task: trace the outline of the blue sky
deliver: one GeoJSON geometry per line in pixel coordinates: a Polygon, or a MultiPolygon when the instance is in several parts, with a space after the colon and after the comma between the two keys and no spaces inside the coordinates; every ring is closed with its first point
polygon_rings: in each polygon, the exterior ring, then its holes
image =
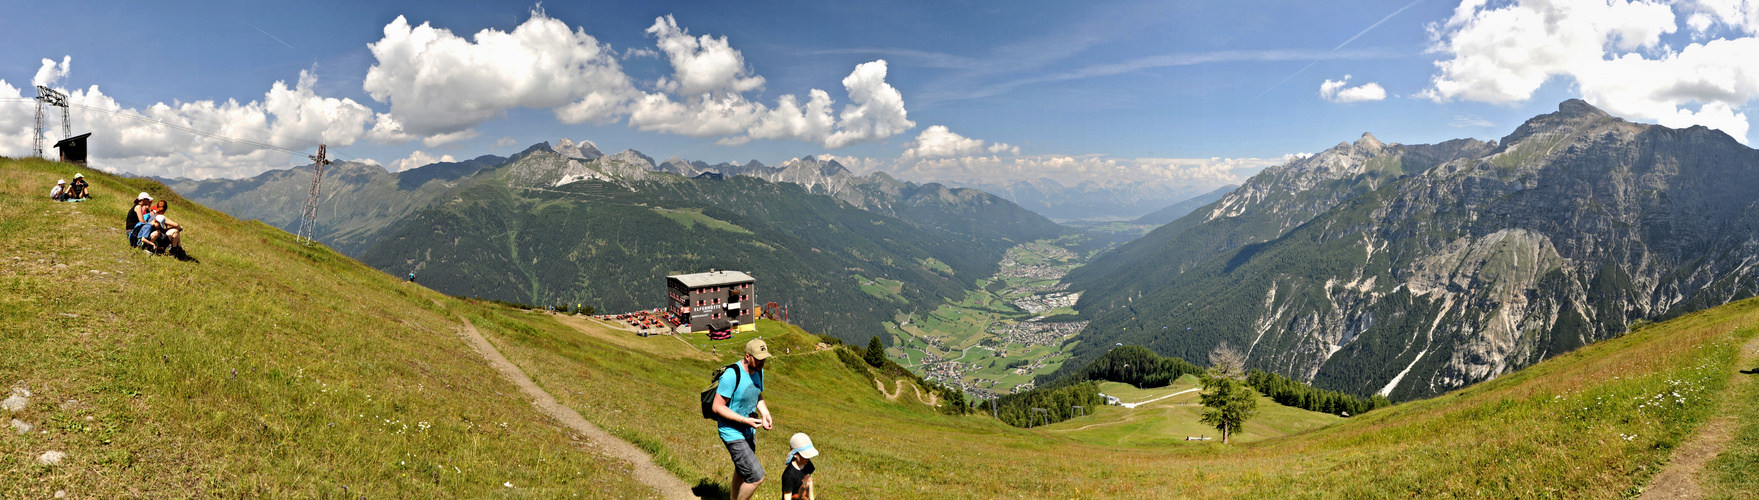
{"type": "Polygon", "coordinates": [[[1370,131],[1386,142],[1421,143],[1464,137],[1495,139],[1574,96],[1632,120],[1681,126],[1702,123],[1751,139],[1746,122],[1759,81],[1759,0],[1692,0],[1677,2],[1386,2],[793,2],[674,2],[542,4],[490,2],[172,2],[70,2],[14,7],[0,24],[0,81],[0,155],[29,154],[31,106],[12,96],[34,97],[33,78],[76,92],[75,132],[94,131],[94,162],[106,168],[158,176],[239,177],[292,164],[295,156],[205,139],[117,116],[137,112],[192,128],[306,152],[323,140],[344,158],[374,160],[394,170],[445,156],[509,155],[535,142],[590,139],[609,153],[631,147],[655,157],[776,164],[803,155],[833,154],[860,171],[883,169],[921,180],[1049,177],[1067,183],[1124,176],[1199,189],[1232,181],[1293,154],[1315,152],[1370,131]],[[557,70],[508,77],[525,69],[494,66],[512,53],[565,61],[557,70]],[[478,34],[539,27],[564,28],[491,50],[478,34]],[[823,112],[774,113],[786,94],[805,107],[816,88],[831,102],[823,112]],[[424,23],[456,43],[418,51],[424,23]],[[407,37],[386,34],[401,15],[407,37]],[[374,46],[412,48],[397,54],[376,54],[374,46]],[[64,24],[51,21],[57,11],[78,13],[64,24]],[[686,56],[697,72],[679,69],[675,55],[686,56]],[[270,106],[276,81],[286,90],[270,106]]]}

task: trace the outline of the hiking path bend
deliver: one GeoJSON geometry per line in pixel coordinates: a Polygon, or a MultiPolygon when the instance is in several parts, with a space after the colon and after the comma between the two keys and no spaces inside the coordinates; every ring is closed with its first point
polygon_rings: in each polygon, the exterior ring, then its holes
{"type": "Polygon", "coordinates": [[[606,432],[585,419],[575,410],[559,403],[554,397],[538,386],[519,368],[507,359],[482,336],[466,318],[458,316],[462,323],[462,332],[485,360],[518,386],[527,396],[533,398],[532,405],[540,411],[586,437],[614,458],[629,462],[633,467],[634,478],[639,482],[655,489],[663,499],[693,499],[698,498],[685,483],[654,463],[649,455],[629,443],[606,432]]]}
{"type": "MultiPolygon", "coordinates": [[[[1735,403],[1726,401],[1721,404],[1718,414],[1705,423],[1693,436],[1676,448],[1668,464],[1655,476],[1639,498],[1643,500],[1662,500],[1703,498],[1707,495],[1700,483],[1700,474],[1708,463],[1720,455],[1738,427],[1742,424],[1729,408],[1735,403]]],[[[1740,370],[1759,361],[1759,336],[1755,336],[1741,347],[1735,369],[1740,370]]],[[[1756,383],[1749,374],[1735,373],[1725,389],[1728,398],[1738,397],[1745,384],[1756,383]]]]}

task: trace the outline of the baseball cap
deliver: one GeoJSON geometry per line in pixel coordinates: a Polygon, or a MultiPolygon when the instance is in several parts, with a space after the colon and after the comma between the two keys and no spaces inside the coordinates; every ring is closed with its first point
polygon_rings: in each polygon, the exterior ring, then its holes
{"type": "Polygon", "coordinates": [[[73,177],[76,179],[81,178],[83,178],[83,174],[81,173],[76,173],[77,174],[73,177]]]}
{"type": "Polygon", "coordinates": [[[136,200],[145,199],[149,201],[153,199],[149,194],[145,192],[141,192],[137,196],[136,200]]]}
{"type": "Polygon", "coordinates": [[[751,355],[758,360],[768,359],[771,355],[765,342],[760,339],[754,339],[745,344],[745,354],[751,355]]]}
{"type": "Polygon", "coordinates": [[[811,459],[817,456],[818,452],[814,446],[809,436],[803,433],[796,433],[790,439],[789,444],[795,453],[807,459],[811,459]]]}

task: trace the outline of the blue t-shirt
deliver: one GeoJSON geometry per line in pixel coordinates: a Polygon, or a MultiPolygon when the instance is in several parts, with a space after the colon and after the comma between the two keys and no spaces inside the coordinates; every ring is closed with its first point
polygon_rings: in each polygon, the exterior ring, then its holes
{"type": "MultiPolygon", "coordinates": [[[[749,415],[755,411],[762,391],[762,372],[755,375],[747,372],[744,362],[735,363],[736,368],[724,371],[718,383],[717,394],[728,399],[727,405],[736,415],[749,415]],[[735,369],[742,371],[743,375],[736,374],[735,369]],[[734,387],[736,377],[738,381],[738,387],[734,387]]],[[[755,429],[742,423],[729,421],[723,418],[717,418],[718,432],[725,443],[745,439],[754,439],[755,429]]]]}

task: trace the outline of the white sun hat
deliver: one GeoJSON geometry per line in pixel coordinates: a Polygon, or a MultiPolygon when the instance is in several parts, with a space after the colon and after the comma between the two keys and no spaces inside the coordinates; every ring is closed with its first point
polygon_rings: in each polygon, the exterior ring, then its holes
{"type": "Polygon", "coordinates": [[[796,433],[790,439],[791,454],[797,454],[805,458],[810,459],[816,457],[818,453],[809,436],[803,433],[796,433]]]}

